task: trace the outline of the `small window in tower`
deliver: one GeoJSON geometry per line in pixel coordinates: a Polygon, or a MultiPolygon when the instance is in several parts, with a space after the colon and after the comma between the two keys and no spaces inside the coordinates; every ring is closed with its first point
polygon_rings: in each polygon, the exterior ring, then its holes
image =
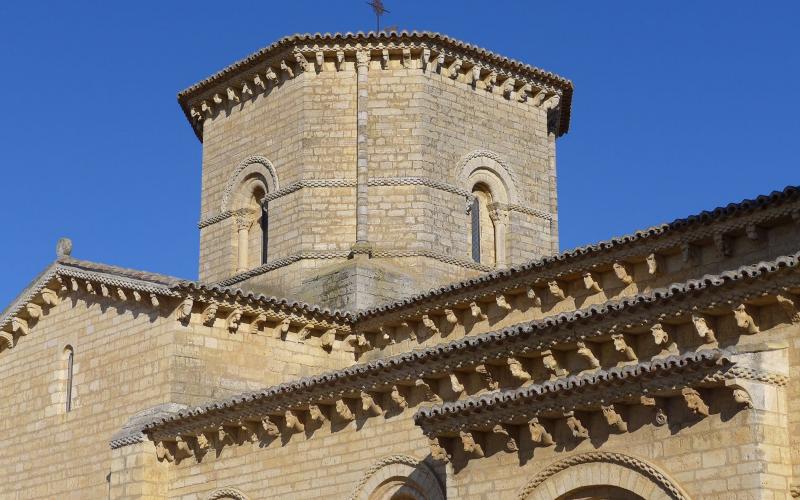
{"type": "Polygon", "coordinates": [[[65,403],[65,411],[68,412],[72,411],[73,390],[74,352],[72,346],[66,346],[64,350],[64,357],[66,365],[65,403]]]}
{"type": "Polygon", "coordinates": [[[485,184],[479,183],[472,188],[472,193],[475,198],[471,211],[472,229],[472,251],[473,261],[481,263],[491,266],[495,266],[495,243],[494,224],[490,216],[489,208],[493,201],[491,193],[485,184]]]}

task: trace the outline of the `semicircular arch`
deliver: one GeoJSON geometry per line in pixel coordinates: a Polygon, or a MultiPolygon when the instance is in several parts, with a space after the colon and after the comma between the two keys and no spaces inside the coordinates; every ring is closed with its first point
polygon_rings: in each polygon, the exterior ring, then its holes
{"type": "Polygon", "coordinates": [[[424,500],[445,500],[445,495],[442,487],[434,472],[427,463],[411,456],[405,455],[392,455],[379,460],[366,471],[350,496],[350,500],[382,500],[392,498],[398,495],[404,498],[408,498],[424,500]]]}
{"type": "Polygon", "coordinates": [[[508,163],[497,153],[483,148],[472,152],[463,157],[459,164],[457,175],[460,183],[469,190],[478,183],[486,184],[496,202],[518,204],[518,197],[516,192],[514,175],[508,163]]]}
{"type": "Polygon", "coordinates": [[[518,500],[541,500],[555,498],[571,498],[569,494],[580,490],[589,491],[593,488],[616,488],[629,492],[633,495],[648,499],[689,500],[689,497],[678,484],[655,466],[639,458],[621,453],[607,452],[588,452],[567,457],[554,462],[535,475],[519,492],[517,496],[518,500]]]}
{"type": "MultiPolygon", "coordinates": [[[[242,187],[253,181],[262,184],[266,193],[272,193],[279,189],[279,184],[277,174],[272,162],[265,157],[256,155],[248,157],[240,163],[233,172],[226,185],[223,193],[221,205],[221,212],[223,213],[234,208],[235,201],[238,196],[242,195],[242,187]]],[[[244,193],[248,195],[251,193],[244,193]]]]}

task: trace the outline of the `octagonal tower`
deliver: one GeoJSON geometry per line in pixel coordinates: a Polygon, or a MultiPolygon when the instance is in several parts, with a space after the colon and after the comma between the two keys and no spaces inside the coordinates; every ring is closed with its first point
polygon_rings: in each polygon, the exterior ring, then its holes
{"type": "Polygon", "coordinates": [[[200,280],[297,298],[333,307],[359,309],[558,251],[555,155],[555,139],[568,131],[572,84],[561,77],[436,33],[400,33],[290,35],[180,93],[178,99],[203,145],[200,257],[200,280]]]}

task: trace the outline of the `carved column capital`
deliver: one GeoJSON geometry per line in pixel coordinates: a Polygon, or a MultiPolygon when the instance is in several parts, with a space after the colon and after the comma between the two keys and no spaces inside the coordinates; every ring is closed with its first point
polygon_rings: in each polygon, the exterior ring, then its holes
{"type": "Polygon", "coordinates": [[[364,68],[368,68],[370,61],[371,57],[369,51],[365,50],[358,50],[356,53],[356,65],[358,69],[364,68]]]}
{"type": "Polygon", "coordinates": [[[235,215],[235,222],[237,230],[249,230],[255,221],[257,217],[257,212],[252,209],[240,209],[235,215]]]}

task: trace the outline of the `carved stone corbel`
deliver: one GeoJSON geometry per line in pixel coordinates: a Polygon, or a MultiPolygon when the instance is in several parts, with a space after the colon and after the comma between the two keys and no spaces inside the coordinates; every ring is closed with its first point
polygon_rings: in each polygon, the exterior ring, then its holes
{"type": "Polygon", "coordinates": [[[277,84],[278,77],[274,70],[270,67],[267,67],[265,71],[265,76],[267,80],[268,81],[273,85],[277,84]]]}
{"type": "Polygon", "coordinates": [[[233,333],[238,329],[241,321],[242,315],[243,314],[241,309],[237,308],[230,312],[226,319],[226,326],[229,331],[233,333]]]}
{"type": "Polygon", "coordinates": [[[276,422],[275,423],[271,417],[267,417],[262,420],[262,424],[261,424],[265,434],[270,437],[277,437],[281,435],[280,429],[276,422]]]}
{"type": "Polygon", "coordinates": [[[549,280],[548,283],[548,288],[551,295],[557,300],[562,300],[566,299],[566,295],[563,289],[557,280],[549,280]]]}
{"type": "Polygon", "coordinates": [[[505,295],[501,294],[497,294],[495,298],[496,300],[497,307],[507,312],[511,311],[512,307],[508,302],[505,295]]]}
{"type": "Polygon", "coordinates": [[[646,263],[648,270],[648,275],[655,276],[661,273],[662,263],[662,258],[655,253],[650,253],[646,258],[646,263]]]}
{"type": "Polygon", "coordinates": [[[16,316],[11,318],[11,327],[12,333],[23,336],[29,335],[29,325],[27,321],[19,317],[16,316]]]}
{"type": "Polygon", "coordinates": [[[306,323],[298,332],[298,340],[305,341],[309,336],[313,334],[314,326],[312,323],[306,323]]]}
{"type": "Polygon", "coordinates": [[[228,102],[239,103],[241,101],[239,96],[236,90],[230,87],[226,87],[226,93],[228,102]]]}
{"type": "Polygon", "coordinates": [[[431,56],[431,52],[429,48],[425,47],[422,51],[421,62],[423,71],[427,71],[430,63],[431,56]]]}
{"type": "Polygon", "coordinates": [[[481,71],[481,67],[477,65],[476,65],[472,67],[471,76],[472,74],[472,80],[471,85],[472,83],[473,88],[476,88],[477,84],[481,79],[480,77],[481,71]]]}
{"type": "Polygon", "coordinates": [[[137,291],[135,289],[132,293],[133,298],[135,302],[141,302],[142,298],[141,294],[137,291]]]}
{"type": "Polygon", "coordinates": [[[682,388],[681,394],[690,412],[697,415],[708,416],[709,414],[709,409],[698,391],[692,388],[682,388]]]}
{"type": "Polygon", "coordinates": [[[253,79],[253,83],[263,91],[265,91],[267,86],[267,84],[265,80],[261,78],[260,74],[256,74],[253,79]]]}
{"type": "Polygon", "coordinates": [[[316,69],[319,73],[320,72],[324,69],[324,53],[321,51],[316,51],[315,56],[315,63],[316,69]]]}
{"type": "Polygon", "coordinates": [[[209,326],[212,326],[216,318],[218,309],[218,304],[212,303],[207,306],[203,311],[202,316],[202,323],[209,326]]]}
{"type": "Polygon", "coordinates": [[[460,383],[459,379],[455,373],[450,373],[449,378],[450,388],[453,393],[457,395],[463,392],[465,389],[464,385],[460,383]]]}
{"type": "Polygon", "coordinates": [[[395,405],[396,406],[401,409],[404,409],[408,407],[408,404],[406,398],[402,394],[398,388],[398,386],[394,385],[391,390],[390,394],[390,398],[395,405]]]}
{"type": "Polygon", "coordinates": [[[518,102],[525,102],[532,93],[532,86],[530,83],[526,83],[519,89],[517,97],[518,102]]]}
{"type": "Polygon", "coordinates": [[[202,100],[200,104],[200,110],[205,116],[209,118],[213,116],[214,112],[214,110],[213,105],[206,100],[202,100]]]}
{"type": "Polygon", "coordinates": [[[554,110],[559,107],[560,101],[560,97],[558,94],[554,94],[545,101],[543,102],[542,107],[545,111],[549,111],[554,110]]]}
{"type": "Polygon", "coordinates": [[[291,323],[289,318],[285,318],[275,327],[277,339],[284,336],[288,333],[291,323]]]}
{"type": "Polygon", "coordinates": [[[511,376],[518,381],[522,383],[529,381],[533,378],[525,369],[521,362],[517,358],[513,357],[507,358],[507,363],[511,376]]]}
{"type": "Polygon", "coordinates": [[[558,362],[555,357],[552,351],[548,349],[541,352],[541,357],[544,368],[553,376],[558,377],[566,376],[567,372],[565,369],[559,367],[558,362]]]}
{"type": "Polygon", "coordinates": [[[56,306],[60,302],[60,298],[58,292],[53,290],[49,288],[43,288],[41,292],[41,296],[43,301],[47,306],[52,307],[56,306]]]}
{"type": "Polygon", "coordinates": [[[412,58],[411,51],[409,48],[405,48],[403,49],[402,50],[402,63],[404,68],[410,69],[412,66],[412,58]]]}
{"type": "Polygon", "coordinates": [[[543,446],[549,446],[555,443],[552,436],[540,422],[538,418],[532,418],[528,424],[528,429],[533,443],[543,446]]]}
{"type": "Polygon", "coordinates": [[[109,298],[111,294],[109,289],[105,284],[101,283],[100,286],[100,292],[101,296],[105,298],[109,298]]]}
{"type": "Polygon", "coordinates": [[[241,92],[242,96],[248,95],[251,96],[253,95],[253,91],[250,88],[247,82],[242,82],[242,87],[241,92]]]}
{"type": "Polygon", "coordinates": [[[698,313],[692,313],[691,320],[696,331],[699,337],[703,338],[707,343],[715,343],[716,341],[715,333],[711,327],[704,316],[698,313]]]}
{"type": "Polygon", "coordinates": [[[742,303],[733,310],[736,324],[739,329],[748,334],[754,334],[759,332],[760,330],[753,317],[748,310],[747,306],[742,303]]]}
{"type": "Polygon", "coordinates": [[[314,422],[321,424],[325,422],[326,418],[324,414],[319,406],[315,404],[310,404],[308,409],[309,411],[309,418],[314,422]]]}
{"type": "Polygon", "coordinates": [[[453,62],[448,69],[448,75],[450,79],[456,80],[460,74],[463,62],[460,58],[456,58],[453,62]]]}
{"type": "Polygon", "coordinates": [[[508,99],[512,99],[516,84],[516,80],[514,78],[510,77],[503,82],[502,91],[503,96],[508,99]]]}
{"type": "Polygon", "coordinates": [[[368,414],[375,415],[379,415],[383,413],[381,408],[376,402],[374,398],[368,392],[362,391],[360,395],[361,397],[361,407],[362,411],[368,414]]]}
{"type": "Polygon", "coordinates": [[[651,326],[651,332],[655,345],[660,346],[665,346],[669,341],[669,335],[661,323],[656,323],[651,326]]]}
{"type": "Polygon", "coordinates": [[[583,279],[584,285],[586,290],[597,293],[601,292],[602,290],[599,284],[591,272],[585,272],[583,275],[583,279]]]}
{"type": "Polygon", "coordinates": [[[341,71],[343,68],[344,63],[345,59],[345,54],[343,50],[338,50],[336,53],[336,57],[335,61],[336,69],[337,71],[341,71]]]}
{"type": "Polygon", "coordinates": [[[149,296],[151,304],[154,307],[159,307],[160,303],[156,294],[150,294],[149,296]]]}
{"type": "Polygon", "coordinates": [[[434,321],[430,317],[428,314],[424,314],[421,319],[424,327],[430,334],[435,335],[439,335],[440,333],[439,329],[434,321]]]}
{"type": "Polygon", "coordinates": [[[42,317],[43,313],[42,307],[32,302],[28,302],[25,306],[26,311],[30,319],[30,320],[37,321],[42,317]]]}
{"type": "Polygon", "coordinates": [[[416,341],[417,337],[415,329],[411,327],[408,322],[401,322],[397,329],[403,334],[407,334],[410,340],[416,341]]]}
{"type": "Polygon", "coordinates": [[[126,301],[127,297],[126,293],[124,289],[120,287],[116,287],[116,294],[118,299],[122,301],[126,301]]]}
{"type": "Polygon", "coordinates": [[[250,324],[249,331],[252,334],[256,334],[260,330],[261,326],[266,323],[266,313],[261,313],[255,316],[250,324]]]}
{"type": "Polygon", "coordinates": [[[459,436],[462,446],[462,448],[465,454],[480,458],[480,457],[484,457],[484,452],[482,448],[479,443],[477,443],[474,437],[471,432],[460,431],[459,436]]]}
{"type": "Polygon", "coordinates": [[[335,340],[336,330],[335,328],[331,328],[326,330],[320,338],[321,346],[325,349],[329,351],[333,349],[335,340]]]}
{"type": "Polygon", "coordinates": [[[747,238],[753,241],[764,240],[766,232],[764,228],[754,223],[748,223],[745,228],[747,238]]]}
{"type": "Polygon", "coordinates": [[[281,60],[280,65],[280,69],[286,74],[288,78],[293,78],[294,76],[294,72],[290,66],[285,60],[281,60]]]}
{"type": "Polygon", "coordinates": [[[589,437],[589,431],[585,428],[580,420],[572,412],[568,412],[570,413],[565,414],[566,419],[565,422],[571,433],[574,438],[581,439],[585,439],[589,437]]]}
{"type": "Polygon", "coordinates": [[[216,104],[222,104],[224,101],[222,97],[219,93],[215,93],[212,97],[212,101],[216,104]]]}
{"type": "Polygon", "coordinates": [[[469,305],[472,317],[479,321],[487,319],[487,315],[483,312],[481,308],[477,303],[473,301],[469,305]]]}
{"type": "Polygon", "coordinates": [[[192,310],[194,302],[194,299],[191,297],[186,297],[181,303],[177,309],[176,314],[178,321],[187,324],[190,320],[192,310]]]}
{"type": "Polygon", "coordinates": [[[490,71],[484,81],[484,87],[487,92],[492,93],[497,81],[497,75],[495,71],[490,71]]]}
{"type": "Polygon", "coordinates": [[[584,341],[577,342],[577,347],[576,354],[582,358],[593,369],[600,368],[600,362],[592,350],[588,347],[584,341]]]}
{"type": "Polygon", "coordinates": [[[734,388],[732,394],[735,402],[746,407],[746,408],[750,409],[754,408],[754,404],[750,395],[745,389],[741,388],[734,388]]]}
{"type": "Polygon", "coordinates": [[[96,295],[97,293],[92,282],[86,280],[85,285],[85,286],[87,293],[91,294],[96,295]]]}
{"type": "Polygon", "coordinates": [[[779,306],[789,318],[792,323],[800,323],[800,311],[798,307],[796,299],[792,296],[788,294],[777,294],[775,297],[779,306]]]}
{"type": "Polygon", "coordinates": [[[4,349],[11,349],[14,345],[14,339],[13,334],[5,331],[0,331],[0,346],[4,349]]]}
{"type": "Polygon", "coordinates": [[[444,447],[440,444],[438,439],[434,437],[435,438],[429,438],[429,443],[431,451],[431,457],[434,461],[446,463],[450,461],[451,458],[444,447]]]}
{"type": "Polygon", "coordinates": [[[294,412],[290,410],[286,410],[284,414],[284,418],[287,430],[293,433],[299,433],[305,431],[305,426],[294,412]]]}
{"type": "Polygon", "coordinates": [[[601,410],[607,424],[613,429],[618,432],[626,432],[628,429],[627,424],[622,417],[622,415],[618,412],[613,404],[608,405],[601,405],[601,410]]]}
{"type": "Polygon", "coordinates": [[[515,452],[519,450],[516,440],[508,431],[503,425],[497,423],[492,429],[492,434],[498,437],[504,441],[504,447],[507,452],[515,452]]]}
{"type": "Polygon", "coordinates": [[[381,52],[381,65],[382,69],[387,69],[389,65],[389,60],[390,58],[388,49],[383,49],[381,52]]]}
{"type": "Polygon", "coordinates": [[[160,461],[174,462],[174,455],[169,449],[168,445],[166,445],[164,441],[158,441],[155,447],[157,459],[160,461]]]}
{"type": "Polygon", "coordinates": [[[533,306],[537,307],[541,306],[542,302],[541,297],[538,296],[536,290],[533,286],[529,286],[526,291],[526,296],[531,302],[533,306]]]}
{"type": "Polygon", "coordinates": [[[348,343],[353,347],[360,350],[370,350],[371,346],[370,342],[364,334],[355,334],[348,337],[348,343]]]}
{"type": "Polygon", "coordinates": [[[615,262],[612,264],[612,268],[616,276],[623,284],[628,285],[632,284],[634,280],[632,276],[629,268],[626,264],[619,262],[615,262]]]}
{"type": "Polygon", "coordinates": [[[445,318],[448,324],[452,325],[456,325],[458,322],[458,318],[454,311],[451,309],[446,309],[444,310],[445,316],[445,318]]]}
{"type": "Polygon", "coordinates": [[[613,334],[612,339],[615,350],[623,355],[627,361],[637,361],[638,358],[634,350],[628,345],[626,340],[623,334],[613,334]]]}
{"type": "Polygon", "coordinates": [[[347,404],[343,399],[338,399],[334,407],[334,411],[336,415],[340,420],[345,421],[351,421],[355,419],[355,417],[347,404]]]}

